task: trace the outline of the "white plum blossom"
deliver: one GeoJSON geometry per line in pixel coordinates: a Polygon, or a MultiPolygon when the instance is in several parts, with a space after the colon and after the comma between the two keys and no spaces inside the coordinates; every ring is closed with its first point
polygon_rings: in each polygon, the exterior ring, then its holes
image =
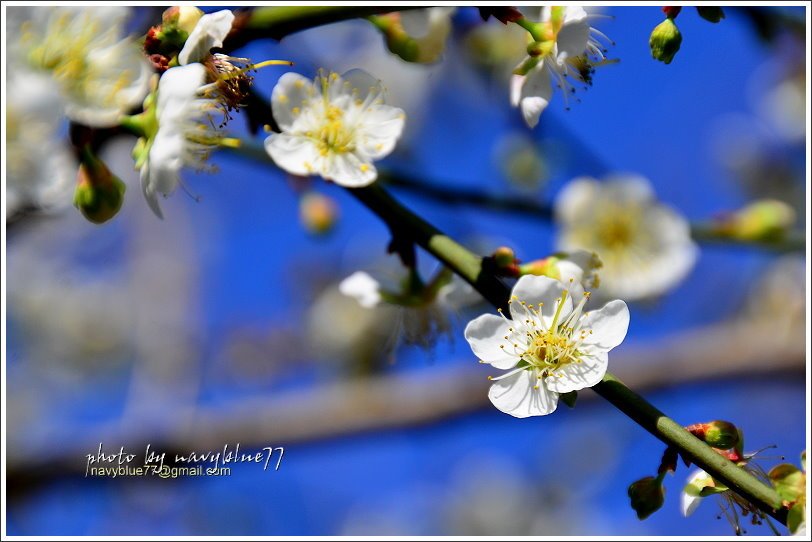
{"type": "Polygon", "coordinates": [[[531,45],[532,53],[518,65],[511,80],[510,91],[511,104],[515,107],[520,107],[524,120],[531,128],[536,126],[540,116],[551,100],[554,85],[563,91],[565,103],[575,90],[569,78],[590,85],[595,66],[605,63],[604,48],[596,37],[606,37],[588,24],[590,16],[585,9],[579,6],[546,6],[542,8],[540,21],[537,25],[537,42],[531,45]]]}
{"type": "Polygon", "coordinates": [[[118,7],[95,7],[58,7],[36,8],[17,15],[30,17],[20,25],[21,31],[15,46],[31,67],[49,73],[58,84],[64,104],[65,114],[73,120],[95,127],[109,127],[117,124],[121,115],[141,104],[148,91],[151,67],[134,39],[123,37],[123,25],[129,10],[118,7]]]}
{"type": "Polygon", "coordinates": [[[231,30],[234,19],[234,15],[231,10],[222,10],[214,13],[202,15],[187,39],[182,49],[178,55],[178,64],[183,65],[196,62],[201,62],[210,54],[210,50],[215,47],[222,47],[224,40],[231,30]]]}
{"type": "Polygon", "coordinates": [[[555,204],[556,219],[560,226],[557,242],[558,248],[565,251],[583,249],[596,252],[603,263],[601,271],[602,295],[627,299],[640,299],[662,294],[684,279],[695,264],[698,254],[698,248],[691,238],[690,227],[685,218],[670,208],[658,202],[648,181],[643,177],[629,175],[608,178],[601,182],[591,178],[582,177],[569,182],[560,193],[555,204]]]}
{"type": "Polygon", "coordinates": [[[218,100],[210,97],[207,92],[215,83],[206,84],[207,71],[203,64],[195,63],[169,69],[163,74],[158,85],[156,103],[148,112],[153,112],[157,131],[147,138],[136,165],[140,168],[141,188],[151,209],[159,217],[163,217],[158,201],[158,195],[166,197],[174,191],[180,183],[180,170],[185,166],[201,170],[206,169],[206,161],[210,153],[224,141],[221,131],[213,117],[214,113],[223,111],[223,106],[218,100]]]}
{"type": "Polygon", "coordinates": [[[471,321],[465,329],[465,337],[481,362],[507,372],[495,378],[489,392],[489,400],[501,411],[520,418],[550,414],[556,409],[559,395],[593,386],[601,381],[607,370],[608,352],[621,343],[625,337],[629,322],[629,311],[624,301],[612,300],[597,311],[583,312],[590,294],[584,293],[579,300],[574,300],[563,282],[547,277],[527,275],[519,279],[513,289],[509,305],[511,321],[499,310],[500,315],[484,314],[471,321]]]}
{"type": "Polygon", "coordinates": [[[282,132],[270,135],[265,142],[266,151],[277,165],[289,173],[302,176],[316,174],[345,187],[357,187],[369,185],[377,179],[377,171],[372,162],[386,156],[392,151],[403,130],[405,114],[400,108],[384,105],[381,83],[363,70],[352,70],[341,76],[334,72],[320,74],[312,81],[296,73],[286,73],[279,80],[272,93],[273,116],[282,132]]]}

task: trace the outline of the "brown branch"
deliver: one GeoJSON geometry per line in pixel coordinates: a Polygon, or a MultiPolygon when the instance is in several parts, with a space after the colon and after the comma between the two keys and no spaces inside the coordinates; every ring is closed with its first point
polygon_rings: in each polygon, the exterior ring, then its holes
{"type": "MultiPolygon", "coordinates": [[[[378,430],[427,424],[488,408],[486,370],[472,361],[469,365],[436,367],[416,372],[332,383],[308,389],[243,400],[227,407],[199,409],[190,422],[188,416],[168,417],[160,427],[140,426],[121,428],[115,424],[94,428],[55,448],[53,439],[41,446],[9,442],[6,468],[9,495],[19,495],[58,478],[85,475],[85,454],[93,453],[101,442],[113,452],[121,446],[132,453],[142,454],[148,443],[155,450],[166,451],[168,457],[181,453],[222,449],[224,444],[235,445],[239,442],[243,449],[281,446],[378,430]]],[[[760,323],[732,323],[686,332],[656,343],[634,347],[621,346],[612,357],[612,366],[631,387],[648,390],[741,375],[753,377],[775,376],[780,373],[802,375],[805,363],[804,331],[800,326],[782,336],[760,323]]],[[[582,393],[579,401],[591,400],[597,395],[582,393]]]]}

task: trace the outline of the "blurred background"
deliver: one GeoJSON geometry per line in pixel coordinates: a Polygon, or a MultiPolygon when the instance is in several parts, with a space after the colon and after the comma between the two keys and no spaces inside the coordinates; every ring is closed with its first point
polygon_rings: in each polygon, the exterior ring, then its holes
{"type": "MultiPolygon", "coordinates": [[[[358,269],[397,278],[400,263],[385,252],[389,239],[385,225],[341,188],[316,179],[291,179],[272,165],[234,154],[215,154],[216,172],[184,171],[185,188],[163,203],[165,221],[157,220],[143,200],[130,156],[133,138],[111,139],[101,156],[129,187],[119,216],[101,227],[91,224],[69,205],[75,166],[68,160],[48,170],[68,179],[63,205],[45,213],[7,209],[6,456],[8,535],[727,535],[733,532],[713,497],[687,520],[679,512],[679,494],[691,470],[682,467],[666,480],[666,504],[646,521],[638,521],[625,493],[630,482],[656,472],[664,445],[590,391],[581,392],[577,409],[562,407],[552,416],[519,420],[498,412],[487,400],[488,369],[477,364],[461,332],[467,320],[491,308],[481,302],[447,315],[448,329],[417,345],[407,332],[416,314],[393,306],[366,310],[338,291],[337,283],[358,269]],[[99,446],[142,454],[146,444],[170,452],[285,446],[278,472],[252,464],[233,464],[230,477],[85,478],[85,457],[99,446]]],[[[532,131],[508,103],[508,76],[524,53],[523,33],[492,19],[484,24],[474,8],[457,9],[443,61],[429,66],[406,63],[388,52],[378,31],[365,20],[347,21],[249,45],[239,53],[254,60],[289,59],[300,74],[362,67],[386,83],[390,101],[408,111],[407,129],[395,152],[379,165],[388,171],[438,186],[550,203],[564,184],[576,176],[631,172],[649,178],[660,199],[698,223],[766,196],[794,205],[801,230],[807,213],[804,9],[726,7],[726,19],[713,25],[686,8],[677,20],[685,40],[670,66],[651,59],[647,37],[664,16],[658,7],[608,8],[594,25],[614,40],[608,54],[621,62],[599,68],[589,91],[579,91],[566,111],[560,92],[532,131]]],[[[660,299],[632,304],[628,338],[610,357],[610,370],[683,425],[726,418],[743,428],[747,452],[775,445],[759,455],[764,469],[785,459],[795,464],[806,443],[805,256],[752,245],[702,244],[699,262],[685,281],[660,299]]],[[[438,200],[425,191],[393,183],[391,192],[417,213],[480,254],[508,244],[525,261],[552,253],[555,225],[537,217],[438,200]]],[[[267,97],[284,68],[271,66],[256,74],[255,87],[267,97]]],[[[133,30],[159,22],[161,10],[133,8],[133,30]]],[[[260,146],[239,115],[228,128],[260,146]]],[[[418,253],[421,269],[435,269],[431,255],[418,253]]],[[[751,534],[770,534],[766,526],[745,526],[751,534]]]]}

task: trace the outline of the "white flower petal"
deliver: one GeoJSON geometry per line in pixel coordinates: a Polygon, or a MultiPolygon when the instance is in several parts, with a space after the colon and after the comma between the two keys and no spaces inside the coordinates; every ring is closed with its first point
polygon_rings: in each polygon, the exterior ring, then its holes
{"type": "Polygon", "coordinates": [[[359,147],[358,151],[370,160],[376,160],[384,157],[391,153],[402,133],[405,122],[405,114],[402,109],[384,105],[372,105],[359,114],[359,127],[358,131],[359,147]]]}
{"type": "Polygon", "coordinates": [[[314,98],[317,94],[312,81],[297,73],[289,72],[281,76],[273,90],[271,99],[274,118],[280,128],[284,131],[290,130],[295,120],[305,109],[305,102],[314,98]]]}
{"type": "Polygon", "coordinates": [[[370,162],[362,162],[356,154],[344,153],[335,153],[325,158],[325,165],[322,171],[322,175],[325,179],[330,180],[341,186],[352,188],[367,186],[375,181],[377,177],[377,170],[370,162]]]}
{"type": "Polygon", "coordinates": [[[703,498],[699,493],[702,488],[715,485],[711,476],[703,470],[695,470],[690,477],[686,485],[681,494],[681,509],[683,516],[688,517],[694,512],[701,502],[703,498]]]}
{"type": "Polygon", "coordinates": [[[555,206],[555,211],[556,219],[568,225],[581,221],[586,217],[591,217],[591,207],[597,198],[600,191],[600,186],[596,180],[588,177],[580,177],[571,181],[564,186],[559,193],[556,199],[555,206]]]}
{"type": "Polygon", "coordinates": [[[204,84],[206,76],[206,68],[201,64],[195,63],[184,66],[175,67],[168,70],[162,75],[159,81],[156,111],[159,121],[159,126],[185,119],[188,115],[189,104],[198,97],[199,88],[204,84]]]}
{"type": "Polygon", "coordinates": [[[361,306],[367,308],[372,308],[377,306],[381,302],[380,283],[367,273],[362,271],[357,271],[343,280],[339,285],[339,291],[345,295],[356,299],[361,306]]]}
{"type": "Polygon", "coordinates": [[[606,373],[608,365],[608,356],[604,351],[593,355],[587,355],[583,356],[580,363],[571,363],[564,365],[553,374],[545,379],[545,384],[549,390],[559,393],[565,393],[591,387],[600,382],[603,377],[606,373]]]}
{"type": "Polygon", "coordinates": [[[626,173],[622,174],[608,176],[604,179],[603,188],[604,192],[603,197],[615,201],[621,201],[628,204],[637,203],[645,203],[654,200],[655,195],[650,182],[644,177],[639,175],[626,173]]]}
{"type": "Polygon", "coordinates": [[[158,194],[150,185],[150,174],[147,165],[143,166],[140,173],[140,183],[144,197],[153,213],[159,218],[163,220],[163,214],[158,199],[158,194]]]}
{"type": "Polygon", "coordinates": [[[369,100],[377,98],[383,98],[385,92],[381,81],[361,68],[355,68],[341,74],[340,79],[345,86],[338,85],[335,89],[336,93],[345,94],[349,92],[354,92],[354,97],[369,105],[369,100]]]}
{"type": "Polygon", "coordinates": [[[558,34],[556,42],[559,55],[558,59],[559,61],[572,57],[583,55],[587,48],[590,36],[590,27],[586,18],[587,14],[582,8],[575,6],[566,8],[565,20],[561,29],[558,34]]]}
{"type": "Polygon", "coordinates": [[[524,120],[530,128],[535,127],[538,123],[541,114],[548,105],[552,97],[552,86],[551,77],[549,73],[542,62],[527,75],[522,86],[520,105],[524,120]]]}
{"type": "Polygon", "coordinates": [[[222,47],[224,40],[231,30],[234,14],[229,10],[222,10],[215,13],[207,14],[202,16],[195,27],[189,35],[177,58],[180,65],[203,61],[213,47],[222,47]]]}
{"type": "Polygon", "coordinates": [[[589,312],[581,321],[582,329],[589,329],[593,331],[585,338],[583,345],[593,351],[607,352],[621,344],[627,333],[630,317],[628,308],[625,302],[621,300],[613,300],[604,305],[601,309],[589,312]]]}
{"type": "MultiPolygon", "coordinates": [[[[546,324],[553,318],[563,293],[568,287],[560,281],[545,276],[525,275],[518,280],[512,291],[512,297],[518,298],[511,301],[510,309],[513,320],[520,324],[528,317],[526,306],[533,305],[534,309],[540,308],[546,324]]],[[[560,314],[559,323],[565,319],[572,311],[572,303],[571,296],[567,295],[564,300],[564,304],[560,314]]]]}
{"type": "Polygon", "coordinates": [[[510,80],[510,102],[513,107],[517,107],[520,105],[522,94],[522,90],[526,80],[526,76],[523,75],[513,74],[510,80]]]}
{"type": "Polygon", "coordinates": [[[481,360],[499,369],[509,369],[515,366],[519,359],[517,356],[508,354],[505,349],[500,348],[500,344],[509,348],[508,343],[503,337],[510,335],[510,324],[500,317],[492,314],[484,314],[469,322],[465,329],[464,335],[475,355],[481,360]]]}
{"type": "Polygon", "coordinates": [[[488,396],[494,406],[501,411],[518,418],[523,418],[550,414],[557,409],[558,394],[548,390],[541,384],[536,390],[537,380],[529,370],[519,370],[517,373],[501,380],[494,382],[490,388],[488,396]]]}
{"type": "Polygon", "coordinates": [[[282,169],[291,174],[305,176],[320,172],[322,158],[313,141],[303,136],[282,134],[271,134],[265,141],[265,149],[273,161],[282,169]]]}

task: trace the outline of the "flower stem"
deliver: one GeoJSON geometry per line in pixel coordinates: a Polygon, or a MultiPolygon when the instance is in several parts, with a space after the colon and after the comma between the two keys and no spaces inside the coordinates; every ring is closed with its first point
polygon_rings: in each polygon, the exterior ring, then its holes
{"type": "Polygon", "coordinates": [[[529,32],[535,42],[540,42],[544,41],[541,31],[541,25],[535,22],[531,21],[525,17],[522,17],[514,21],[515,23],[523,28],[529,32]]]}
{"type": "MultiPolygon", "coordinates": [[[[625,385],[613,375],[607,373],[603,380],[592,389],[653,435],[668,445],[678,449],[682,456],[689,459],[739,495],[780,522],[786,524],[786,512],[778,493],[716,452],[625,385]]],[[[398,202],[384,189],[377,184],[358,189],[348,189],[350,193],[386,223],[394,236],[405,236],[429,252],[472,285],[486,299],[498,308],[506,308],[510,293],[508,287],[489,271],[483,259],[473,254],[398,202]]]]}

